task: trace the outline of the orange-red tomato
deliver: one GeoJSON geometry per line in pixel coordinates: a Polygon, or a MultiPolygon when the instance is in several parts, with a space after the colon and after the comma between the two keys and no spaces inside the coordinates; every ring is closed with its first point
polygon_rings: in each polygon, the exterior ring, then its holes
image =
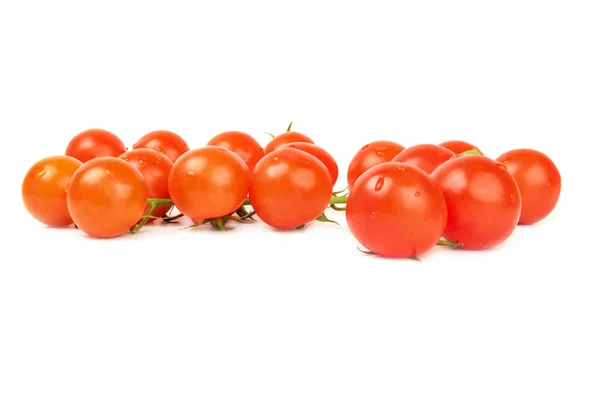
{"type": "Polygon", "coordinates": [[[450,140],[440,143],[439,145],[448,149],[454,153],[458,155],[464,152],[475,149],[482,154],[479,148],[467,142],[458,140],[450,140]]]}
{"type": "Polygon", "coordinates": [[[322,162],[327,168],[330,174],[332,182],[334,186],[337,181],[339,171],[337,163],[331,154],[324,149],[320,147],[310,143],[306,142],[296,142],[290,143],[280,146],[279,149],[284,148],[293,148],[301,150],[310,154],[314,156],[322,162]]]}
{"type": "Polygon", "coordinates": [[[187,152],[190,149],[186,141],[179,135],[173,132],[166,130],[158,130],[147,133],[142,137],[133,145],[133,149],[145,148],[154,149],[166,155],[174,163],[182,154],[187,152]]]}
{"type": "Polygon", "coordinates": [[[267,224],[274,228],[282,230],[288,230],[296,228],[315,220],[326,210],[331,197],[333,186],[329,172],[323,163],[314,156],[306,152],[293,148],[282,148],[266,155],[255,167],[250,186],[250,200],[257,215],[267,224]]]}
{"type": "Polygon", "coordinates": [[[118,157],[126,151],[125,145],[119,137],[113,133],[102,129],[90,129],[82,132],[73,137],[66,148],[65,154],[75,158],[84,163],[94,158],[107,156],[118,157]]]}
{"type": "Polygon", "coordinates": [[[207,146],[202,148],[191,150],[182,155],[174,164],[169,177],[169,192],[174,204],[181,213],[188,217],[197,225],[202,224],[204,220],[226,216],[231,214],[241,207],[248,194],[251,175],[247,166],[240,156],[225,148],[213,146],[207,146]]]}
{"type": "Polygon", "coordinates": [[[400,162],[418,167],[419,168],[429,174],[433,172],[437,167],[454,156],[454,153],[448,149],[438,145],[428,144],[419,144],[406,148],[391,160],[395,162],[400,162]]]}
{"type": "Polygon", "coordinates": [[[71,180],[67,194],[67,201],[68,209],[76,225],[84,232],[92,237],[107,238],[115,237],[126,233],[141,217],[146,207],[147,193],[148,189],[142,174],[137,168],[123,159],[112,157],[101,157],[89,161],[81,166],[74,174],[71,180]]]}
{"type": "Polygon", "coordinates": [[[405,149],[402,145],[394,142],[382,140],[383,141],[374,141],[362,147],[353,157],[349,165],[347,173],[347,179],[348,187],[351,189],[357,178],[368,169],[378,164],[391,161],[396,155],[405,149]]]}
{"type": "Polygon", "coordinates": [[[70,181],[73,175],[82,164],[82,162],[72,157],[66,156],[52,156],[40,160],[33,165],[27,172],[22,183],[22,199],[27,210],[35,219],[44,224],[54,227],[64,227],[72,224],[73,221],[68,211],[67,204],[67,189],[70,181]]]}
{"type": "Polygon", "coordinates": [[[292,131],[288,131],[278,135],[273,138],[265,147],[265,155],[273,151],[286,144],[296,142],[305,142],[314,144],[314,141],[309,137],[301,133],[292,131]]]}
{"type": "Polygon", "coordinates": [[[519,219],[519,223],[524,225],[533,224],[546,218],[554,209],[558,202],[561,190],[561,176],[554,162],[545,154],[536,150],[523,148],[509,151],[499,156],[496,160],[506,165],[508,171],[515,179],[520,191],[522,200],[522,207],[519,219]]]}
{"type": "Polygon", "coordinates": [[[264,155],[264,150],[255,138],[246,133],[238,131],[228,131],[219,134],[212,138],[207,144],[210,146],[217,146],[225,148],[235,153],[241,157],[249,168],[251,173],[256,164],[264,155]]]}
{"type": "Polygon", "coordinates": [[[447,222],[447,210],[443,195],[430,176],[420,169],[414,166],[396,162],[386,162],[370,168],[357,179],[347,199],[346,216],[349,229],[355,238],[370,251],[385,257],[406,258],[419,255],[433,248],[439,240],[447,222]]]}
{"type": "MultiPolygon", "coordinates": [[[[168,180],[173,164],[173,162],[165,155],[155,150],[147,148],[141,148],[128,151],[119,157],[130,163],[140,170],[147,185],[148,191],[148,198],[170,199],[168,187],[168,180]]],[[[155,217],[162,217],[170,210],[171,206],[162,206],[155,209],[152,214],[155,217]]],[[[149,204],[146,209],[149,210],[149,204]]]]}
{"type": "Polygon", "coordinates": [[[521,209],[521,197],[517,184],[505,165],[484,156],[457,156],[440,165],[431,175],[442,191],[448,208],[448,221],[442,237],[450,241],[462,244],[462,249],[488,249],[498,245],[508,239],[516,227],[521,209]]]}

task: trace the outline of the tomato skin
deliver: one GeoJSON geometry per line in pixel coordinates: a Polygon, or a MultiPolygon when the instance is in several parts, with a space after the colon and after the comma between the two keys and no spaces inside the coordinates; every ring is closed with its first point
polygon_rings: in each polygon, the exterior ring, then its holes
{"type": "Polygon", "coordinates": [[[447,209],[442,193],[430,176],[418,167],[398,162],[387,162],[371,167],[357,179],[348,197],[346,207],[346,218],[349,229],[358,242],[371,251],[384,257],[407,258],[425,253],[436,245],[446,225],[447,219],[447,209]]]}
{"type": "Polygon", "coordinates": [[[285,132],[274,137],[265,147],[265,154],[272,152],[282,146],[289,143],[299,142],[303,142],[310,143],[314,144],[314,141],[309,137],[299,132],[289,131],[290,132],[285,132]]]}
{"type": "Polygon", "coordinates": [[[325,165],[329,172],[331,177],[332,183],[334,186],[337,181],[339,171],[337,163],[331,154],[324,149],[320,147],[310,143],[304,142],[296,142],[292,143],[289,143],[281,146],[279,149],[284,148],[294,148],[308,153],[314,156],[318,159],[325,165]]]}
{"type": "Polygon", "coordinates": [[[266,155],[258,163],[255,168],[250,186],[250,201],[255,212],[265,223],[274,228],[281,230],[290,230],[301,226],[315,220],[326,210],[332,195],[333,186],[329,172],[323,163],[314,156],[306,152],[293,148],[282,148],[266,155]]]}
{"type": "Polygon", "coordinates": [[[541,221],[553,211],[559,200],[561,189],[561,175],[554,162],[544,153],[531,149],[523,148],[509,151],[499,156],[496,160],[506,165],[508,171],[515,179],[520,191],[522,200],[522,207],[518,224],[529,225],[541,221]]]}
{"type": "Polygon", "coordinates": [[[128,232],[141,217],[146,207],[147,191],[147,186],[142,174],[135,166],[122,159],[113,157],[100,157],[83,164],[73,175],[67,194],[67,205],[74,222],[82,231],[91,236],[101,238],[112,238],[128,232]]]}
{"type": "MultiPolygon", "coordinates": [[[[167,156],[155,150],[143,148],[129,150],[119,157],[130,163],[140,170],[147,185],[148,191],[148,198],[170,199],[168,187],[168,180],[173,163],[167,156]]],[[[163,217],[170,210],[171,206],[160,206],[151,214],[156,217],[163,217]]],[[[150,205],[147,205],[146,210],[149,210],[150,205]]],[[[153,219],[148,220],[153,222],[153,219]]]]}
{"type": "Polygon", "coordinates": [[[372,142],[362,147],[353,157],[349,165],[347,173],[347,179],[348,187],[351,189],[357,178],[368,169],[378,164],[391,161],[394,157],[406,148],[401,145],[391,141],[382,140],[372,142]]]}
{"type": "Polygon", "coordinates": [[[118,157],[126,151],[125,145],[119,137],[113,133],[102,129],[89,129],[80,133],[73,137],[66,148],[65,155],[73,157],[79,160],[83,163],[95,158],[107,156],[114,157],[118,157]]]}
{"type": "Polygon", "coordinates": [[[225,148],[213,146],[206,146],[201,148],[191,150],[182,155],[174,164],[169,177],[169,192],[174,204],[180,212],[191,219],[197,226],[205,220],[229,215],[238,209],[247,197],[248,193],[251,175],[247,166],[240,156],[225,148]]]}
{"type": "Polygon", "coordinates": [[[404,163],[416,166],[430,175],[438,166],[455,156],[455,153],[441,146],[432,144],[419,144],[406,148],[392,159],[392,161],[404,163]]]}
{"type": "Polygon", "coordinates": [[[133,145],[132,149],[147,148],[156,150],[164,154],[174,163],[182,154],[187,152],[190,149],[186,141],[179,135],[173,132],[166,130],[155,130],[144,135],[133,145]]]}
{"type": "Polygon", "coordinates": [[[67,204],[67,189],[73,175],[82,164],[82,162],[72,157],[60,155],[48,157],[38,161],[29,168],[22,182],[22,199],[25,207],[31,216],[40,222],[52,227],[65,227],[71,225],[73,221],[68,211],[67,204]]]}
{"type": "Polygon", "coordinates": [[[461,156],[453,158],[439,166],[431,175],[443,192],[448,208],[448,221],[443,235],[447,240],[457,243],[461,243],[463,249],[481,250],[491,248],[498,245],[508,239],[516,227],[521,209],[521,197],[517,184],[504,165],[484,156],[461,156]]]}
{"type": "Polygon", "coordinates": [[[210,146],[219,146],[230,150],[240,156],[246,164],[251,173],[256,164],[264,155],[264,150],[255,138],[246,133],[238,131],[228,131],[219,134],[212,138],[207,144],[210,146]]]}
{"type": "Polygon", "coordinates": [[[443,147],[448,149],[454,153],[458,155],[469,150],[475,149],[476,150],[483,154],[479,148],[467,142],[458,140],[450,140],[438,144],[443,147]]]}

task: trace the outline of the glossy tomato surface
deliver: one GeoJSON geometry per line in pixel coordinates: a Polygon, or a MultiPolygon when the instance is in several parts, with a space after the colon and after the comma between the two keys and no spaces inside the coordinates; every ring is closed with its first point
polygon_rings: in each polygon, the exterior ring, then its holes
{"type": "Polygon", "coordinates": [[[429,174],[433,172],[438,166],[455,156],[455,153],[441,146],[432,144],[419,144],[406,148],[392,159],[392,161],[404,163],[415,166],[429,174]]]}
{"type": "Polygon", "coordinates": [[[84,163],[94,158],[107,156],[114,157],[118,157],[126,151],[125,145],[119,137],[113,133],[102,129],[89,129],[78,134],[72,138],[67,147],[65,153],[66,155],[77,159],[84,163]]]}
{"type": "Polygon", "coordinates": [[[293,143],[289,143],[282,146],[279,148],[294,148],[308,153],[314,156],[322,162],[327,168],[330,174],[332,182],[334,186],[337,181],[339,171],[337,162],[336,161],[331,154],[324,149],[314,144],[309,143],[305,142],[295,142],[293,143]]]}
{"type": "Polygon", "coordinates": [[[71,179],[73,175],[82,164],[82,162],[74,158],[67,156],[52,156],[40,160],[31,166],[27,172],[22,182],[22,198],[24,205],[31,216],[40,222],[49,226],[56,227],[64,227],[72,224],[73,221],[68,211],[67,204],[67,190],[71,179]]]}
{"type": "Polygon", "coordinates": [[[164,154],[174,163],[182,154],[187,152],[190,149],[186,141],[179,135],[171,131],[165,130],[158,130],[147,133],[142,137],[133,145],[133,149],[146,148],[158,151],[164,154]]]}
{"type": "Polygon", "coordinates": [[[252,172],[256,164],[264,155],[264,150],[255,138],[245,132],[235,131],[228,131],[219,134],[212,138],[207,144],[210,146],[217,146],[225,148],[235,153],[241,157],[249,168],[250,172],[252,172]]]}
{"type": "Polygon", "coordinates": [[[301,133],[292,131],[288,131],[278,135],[273,138],[265,147],[265,155],[273,151],[286,144],[290,143],[299,142],[314,143],[314,141],[309,137],[301,133]]]}
{"type": "Polygon", "coordinates": [[[169,192],[174,204],[181,213],[190,218],[197,225],[202,224],[204,220],[230,215],[238,209],[247,197],[251,175],[247,166],[240,156],[225,148],[213,146],[208,146],[191,150],[182,155],[174,164],[169,177],[169,192]]]}
{"type": "Polygon", "coordinates": [[[467,142],[459,140],[451,140],[440,143],[439,145],[448,149],[457,155],[470,150],[474,149],[483,154],[479,148],[467,142]]]}
{"type": "Polygon", "coordinates": [[[519,223],[524,225],[533,224],[544,219],[553,211],[557,204],[560,196],[562,182],[560,173],[557,167],[550,157],[539,151],[526,148],[508,151],[500,156],[495,160],[504,164],[511,175],[515,178],[521,194],[522,206],[519,223]]]}
{"type": "MultiPolygon", "coordinates": [[[[173,162],[165,155],[155,150],[144,148],[130,150],[119,157],[130,163],[140,170],[148,187],[148,198],[169,199],[168,180],[173,164],[173,162]]],[[[162,206],[154,210],[152,214],[155,217],[162,217],[168,212],[171,206],[162,206]]],[[[146,207],[149,211],[149,206],[146,207]]]]}
{"type": "Polygon", "coordinates": [[[447,209],[442,193],[430,176],[422,170],[414,166],[396,162],[386,162],[370,168],[357,179],[347,199],[346,216],[349,229],[358,242],[371,251],[385,257],[407,258],[420,255],[434,247],[440,238],[447,222],[447,209]]]}
{"type": "Polygon", "coordinates": [[[506,166],[487,157],[479,155],[454,157],[438,167],[431,175],[443,192],[448,208],[448,221],[443,236],[450,241],[462,244],[462,249],[488,249],[498,245],[508,239],[516,227],[521,209],[521,196],[517,185],[514,179],[507,170],[506,166]]]}
{"type": "Polygon", "coordinates": [[[257,215],[267,224],[277,229],[284,230],[294,229],[315,220],[325,211],[331,198],[333,186],[329,172],[323,163],[311,154],[294,148],[282,148],[266,155],[255,167],[250,188],[250,200],[257,215]]]}
{"type": "Polygon", "coordinates": [[[93,237],[106,238],[116,237],[128,232],[142,216],[146,207],[147,193],[147,186],[142,174],[137,168],[123,159],[112,157],[101,157],[89,161],[80,167],[73,175],[67,194],[67,205],[74,222],[82,231],[93,237]]]}
{"type": "Polygon", "coordinates": [[[364,146],[355,154],[350,163],[347,172],[347,179],[348,187],[351,189],[357,178],[368,169],[378,164],[391,161],[395,156],[405,149],[403,146],[397,143],[389,141],[382,140],[372,142],[364,146]]]}

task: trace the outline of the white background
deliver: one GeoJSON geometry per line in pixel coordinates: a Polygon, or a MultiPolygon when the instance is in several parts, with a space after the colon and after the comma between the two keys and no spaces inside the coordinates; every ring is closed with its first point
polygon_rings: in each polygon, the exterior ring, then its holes
{"type": "Polygon", "coordinates": [[[600,397],[599,333],[600,281],[593,234],[598,226],[596,140],[600,125],[600,14],[594,1],[463,2],[249,2],[3,1],[0,6],[0,121],[3,216],[0,275],[0,397],[504,397],[600,397]],[[238,226],[225,234],[203,229],[179,231],[180,226],[156,226],[118,239],[94,241],[75,229],[55,230],[40,225],[23,210],[19,186],[28,168],[42,157],[62,153],[72,135],[94,126],[114,131],[130,146],[145,132],[166,128],[181,134],[193,148],[202,146],[216,133],[234,129],[247,131],[266,145],[265,131],[282,132],[290,121],[338,159],[342,189],[349,160],[362,145],[377,139],[391,139],[404,145],[458,139],[470,141],[493,158],[516,147],[532,147],[551,155],[563,175],[563,191],[555,213],[536,226],[519,228],[504,245],[484,253],[434,249],[419,262],[381,259],[359,253],[340,213],[332,214],[342,225],[318,224],[297,232],[279,234],[262,224],[238,226]]]}

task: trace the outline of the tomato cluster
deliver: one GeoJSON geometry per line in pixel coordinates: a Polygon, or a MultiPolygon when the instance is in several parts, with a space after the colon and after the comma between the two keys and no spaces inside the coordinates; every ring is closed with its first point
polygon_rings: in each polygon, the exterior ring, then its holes
{"type": "Polygon", "coordinates": [[[291,123],[286,132],[276,136],[263,148],[253,136],[241,131],[227,131],[212,137],[204,146],[193,148],[178,134],[165,130],[153,131],[143,136],[129,150],[116,134],[102,129],[92,129],[81,132],[70,140],[63,155],[51,156],[38,161],[26,173],[22,186],[22,198],[27,211],[40,222],[53,227],[75,226],[90,236],[101,238],[112,238],[128,233],[137,233],[144,225],[155,220],[170,222],[185,216],[196,226],[207,224],[218,230],[226,230],[228,221],[251,223],[256,217],[277,230],[298,229],[315,220],[331,222],[324,214],[328,208],[345,212],[349,231],[368,252],[387,257],[406,258],[416,257],[437,245],[476,250],[489,249],[505,241],[519,224],[533,224],[547,217],[557,205],[561,188],[561,177],[556,166],[547,155],[531,149],[518,149],[507,152],[495,159],[486,156],[475,146],[463,141],[449,141],[436,145],[427,143],[406,147],[392,141],[374,141],[361,148],[352,158],[346,173],[348,188],[341,192],[332,192],[339,175],[338,164],[332,155],[306,135],[291,130],[291,123]],[[181,213],[171,215],[175,209],[181,213]]]}

